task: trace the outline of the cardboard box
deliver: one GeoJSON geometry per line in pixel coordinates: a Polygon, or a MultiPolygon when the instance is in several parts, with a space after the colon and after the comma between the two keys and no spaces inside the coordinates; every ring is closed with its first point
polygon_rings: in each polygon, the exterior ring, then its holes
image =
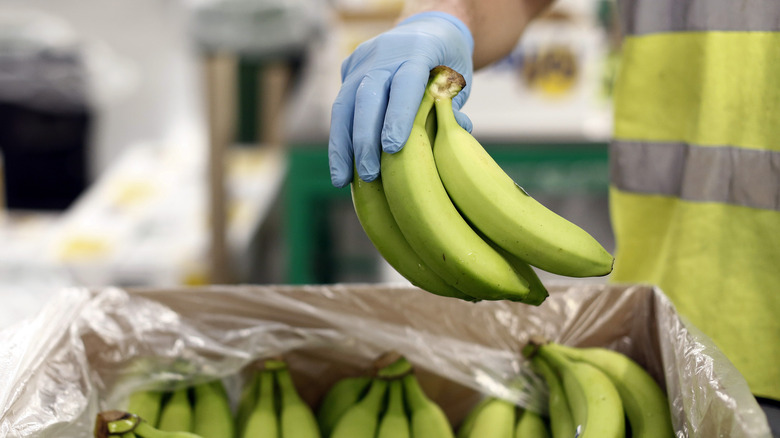
{"type": "Polygon", "coordinates": [[[315,408],[323,393],[339,378],[364,371],[376,357],[389,350],[403,354],[414,364],[426,392],[443,407],[455,426],[483,393],[507,397],[526,407],[543,410],[544,385],[529,369],[520,352],[531,336],[541,336],[571,345],[609,347],[624,352],[642,364],[668,391],[677,436],[770,437],[768,423],[742,377],[708,339],[680,318],[662,292],[646,285],[549,284],[551,295],[541,307],[508,302],[467,302],[435,296],[407,286],[381,285],[241,286],[180,289],[69,289],[62,292],[34,319],[0,333],[0,374],[0,436],[33,436],[87,437],[98,411],[123,407],[129,392],[145,386],[184,383],[197,377],[223,377],[234,401],[243,382],[243,368],[256,359],[284,354],[303,397],[315,408]]]}

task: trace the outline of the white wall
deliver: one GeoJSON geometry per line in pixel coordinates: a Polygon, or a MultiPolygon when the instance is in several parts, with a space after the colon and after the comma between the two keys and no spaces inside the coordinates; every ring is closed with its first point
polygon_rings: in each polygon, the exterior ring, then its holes
{"type": "Polygon", "coordinates": [[[92,145],[92,173],[95,177],[127,146],[139,141],[160,139],[193,144],[193,153],[199,153],[195,148],[204,138],[203,111],[201,100],[200,72],[188,27],[188,11],[182,0],[1,0],[0,5],[0,20],[27,20],[42,23],[41,34],[59,28],[58,38],[67,39],[69,32],[85,55],[92,74],[90,84],[93,100],[98,112],[92,145]]]}

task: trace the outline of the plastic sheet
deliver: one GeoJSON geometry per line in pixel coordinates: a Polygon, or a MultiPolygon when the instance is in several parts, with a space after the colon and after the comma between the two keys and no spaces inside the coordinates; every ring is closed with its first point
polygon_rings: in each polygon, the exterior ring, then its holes
{"type": "Polygon", "coordinates": [[[363,372],[376,357],[391,349],[405,355],[416,367],[426,392],[442,405],[455,425],[483,393],[507,397],[530,409],[544,411],[545,386],[528,369],[520,350],[533,335],[576,346],[606,346],[626,353],[644,366],[668,390],[677,437],[770,437],[767,421],[740,374],[707,338],[680,318],[662,292],[647,285],[550,284],[551,297],[539,308],[511,302],[468,303],[424,293],[412,287],[376,285],[295,286],[237,286],[171,290],[70,289],[59,292],[37,317],[0,332],[0,436],[87,437],[98,411],[123,406],[130,391],[146,387],[169,388],[206,378],[223,377],[234,401],[243,382],[242,368],[256,359],[283,354],[289,362],[303,397],[314,406],[331,384],[341,377],[363,372]]]}

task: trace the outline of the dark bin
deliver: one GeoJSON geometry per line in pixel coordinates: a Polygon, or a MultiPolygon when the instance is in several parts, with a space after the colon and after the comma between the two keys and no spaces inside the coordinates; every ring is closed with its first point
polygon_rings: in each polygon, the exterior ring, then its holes
{"type": "Polygon", "coordinates": [[[3,168],[6,208],[11,209],[40,210],[65,210],[75,201],[88,185],[88,156],[92,116],[87,101],[85,72],[79,53],[56,51],[40,50],[26,53],[0,53],[0,152],[3,157],[3,168]]]}

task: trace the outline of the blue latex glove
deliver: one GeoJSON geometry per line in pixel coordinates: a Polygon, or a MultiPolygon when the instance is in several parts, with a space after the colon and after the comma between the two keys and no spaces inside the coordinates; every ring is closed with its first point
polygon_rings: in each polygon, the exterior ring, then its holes
{"type": "Polygon", "coordinates": [[[407,140],[431,70],[438,65],[445,65],[463,74],[467,86],[452,100],[458,123],[470,132],[472,128],[470,120],[458,111],[465,102],[470,91],[473,73],[472,56],[474,43],[470,31],[461,21],[451,15],[439,12],[425,12],[407,18],[395,27],[360,45],[342,64],[342,86],[332,107],[329,147],[329,161],[332,184],[337,187],[349,185],[353,175],[353,158],[362,181],[371,182],[379,175],[381,149],[391,154],[399,151],[407,140]]]}

